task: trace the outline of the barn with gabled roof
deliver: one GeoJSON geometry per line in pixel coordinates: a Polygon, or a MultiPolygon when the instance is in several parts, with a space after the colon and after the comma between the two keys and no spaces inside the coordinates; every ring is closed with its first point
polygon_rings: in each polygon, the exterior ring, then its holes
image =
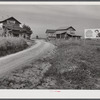
{"type": "Polygon", "coordinates": [[[71,26],[69,27],[63,27],[50,31],[52,30],[47,31],[49,30],[46,31],[47,37],[48,38],[53,38],[51,37],[58,39],[64,39],[75,38],[80,39],[81,37],[82,36],[78,35],[75,34],[76,30],[76,29],[71,26]]]}
{"type": "Polygon", "coordinates": [[[2,36],[7,37],[7,36],[20,37],[20,36],[26,38],[24,37],[28,37],[26,35],[28,34],[25,34],[25,30],[21,27],[20,26],[21,22],[17,20],[17,19],[13,17],[8,17],[10,18],[2,19],[0,22],[1,25],[2,23],[2,27],[3,31],[2,36]]]}

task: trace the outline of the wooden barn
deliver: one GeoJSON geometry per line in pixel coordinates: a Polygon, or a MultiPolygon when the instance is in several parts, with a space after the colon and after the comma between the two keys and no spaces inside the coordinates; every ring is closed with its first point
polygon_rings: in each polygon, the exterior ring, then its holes
{"type": "Polygon", "coordinates": [[[5,19],[0,21],[0,22],[2,25],[3,31],[2,36],[6,37],[8,36],[17,37],[21,37],[19,36],[26,38],[27,36],[26,35],[28,34],[25,34],[25,30],[20,27],[21,22],[20,22],[16,19],[13,17],[12,17],[5,19]]]}
{"type": "Polygon", "coordinates": [[[56,35],[54,33],[57,31],[55,30],[47,29],[46,32],[47,38],[56,38],[56,35]]]}
{"type": "Polygon", "coordinates": [[[76,39],[80,39],[81,37],[82,36],[78,35],[75,34],[76,30],[71,26],[70,27],[64,28],[59,28],[55,30],[48,30],[46,31],[47,37],[47,38],[51,38],[62,39],[70,39],[68,38],[76,39]]]}

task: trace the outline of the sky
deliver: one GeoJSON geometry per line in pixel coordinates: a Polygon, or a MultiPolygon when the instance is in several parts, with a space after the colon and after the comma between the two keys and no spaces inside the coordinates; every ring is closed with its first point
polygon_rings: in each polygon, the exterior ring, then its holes
{"type": "Polygon", "coordinates": [[[84,36],[84,29],[93,28],[100,28],[100,6],[98,5],[0,5],[0,19],[7,17],[11,17],[12,16],[16,18],[18,20],[23,24],[25,24],[31,27],[32,31],[33,31],[33,35],[31,36],[35,37],[37,34],[40,37],[45,37],[46,33],[45,33],[47,29],[58,29],[60,27],[64,27],[73,26],[76,30],[76,34],[84,36]]]}

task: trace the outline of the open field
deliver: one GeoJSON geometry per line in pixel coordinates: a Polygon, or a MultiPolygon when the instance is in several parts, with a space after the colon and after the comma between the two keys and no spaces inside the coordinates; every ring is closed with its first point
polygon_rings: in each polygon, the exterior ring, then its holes
{"type": "Polygon", "coordinates": [[[57,47],[54,54],[49,57],[43,60],[48,62],[52,65],[51,66],[47,72],[45,74],[40,86],[36,87],[38,88],[49,89],[100,89],[100,40],[70,40],[68,41],[58,40],[54,41],[56,40],[50,42],[54,43],[57,47]]]}
{"type": "Polygon", "coordinates": [[[19,51],[26,49],[28,46],[27,42],[22,38],[12,37],[0,37],[0,57],[3,56],[7,55],[18,52],[19,51]]]}
{"type": "Polygon", "coordinates": [[[24,66],[23,68],[13,71],[12,73],[1,78],[0,79],[0,88],[4,88],[23,89],[27,88],[28,89],[100,89],[100,47],[100,40],[59,40],[55,40],[53,41],[49,41],[52,43],[57,47],[52,51],[46,54],[34,62],[29,63],[24,66]]]}

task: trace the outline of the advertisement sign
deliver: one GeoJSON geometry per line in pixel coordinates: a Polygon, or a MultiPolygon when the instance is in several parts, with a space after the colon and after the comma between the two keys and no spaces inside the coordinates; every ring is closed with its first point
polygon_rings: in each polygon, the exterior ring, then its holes
{"type": "Polygon", "coordinates": [[[100,39],[100,29],[85,29],[84,36],[84,38],[92,38],[97,39],[95,38],[99,39],[98,38],[100,39]]]}

